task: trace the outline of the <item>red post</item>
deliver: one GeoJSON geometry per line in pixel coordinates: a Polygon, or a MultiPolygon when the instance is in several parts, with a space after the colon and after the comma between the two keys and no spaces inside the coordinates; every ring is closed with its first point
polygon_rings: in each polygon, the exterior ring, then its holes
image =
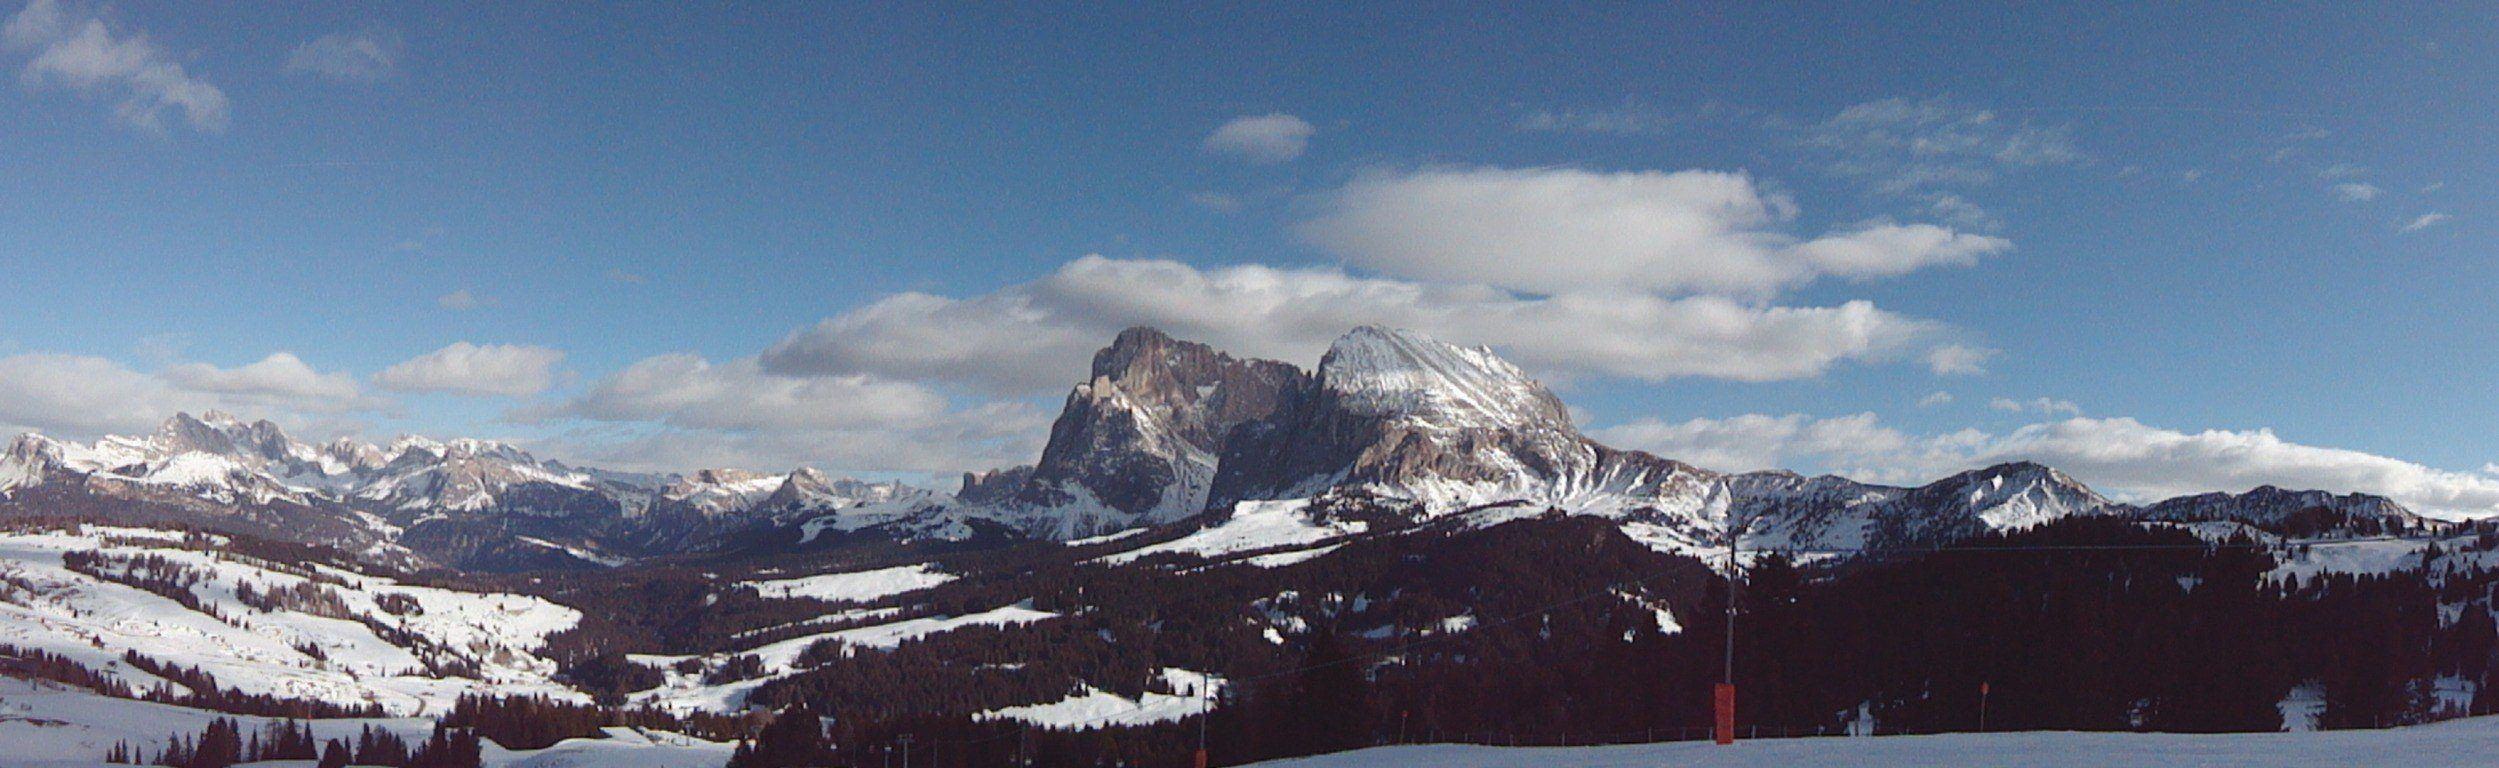
{"type": "Polygon", "coordinates": [[[1195,751],[1193,762],[1194,768],[1208,768],[1209,764],[1209,758],[1207,750],[1201,748],[1195,751]]]}
{"type": "Polygon", "coordinates": [[[1732,745],[1735,741],[1736,718],[1735,713],[1735,686],[1730,683],[1720,683],[1714,687],[1715,715],[1714,741],[1720,745],[1732,745]]]}

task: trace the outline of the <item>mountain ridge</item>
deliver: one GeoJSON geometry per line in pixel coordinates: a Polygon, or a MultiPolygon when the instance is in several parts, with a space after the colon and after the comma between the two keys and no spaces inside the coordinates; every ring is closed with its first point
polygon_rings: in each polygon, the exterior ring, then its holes
{"type": "Polygon", "coordinates": [[[1065,541],[1141,529],[1219,525],[1243,504],[1299,506],[1312,521],[1355,500],[1418,522],[1459,514],[1487,523],[1526,511],[1551,509],[1615,521],[1656,549],[1690,554],[1721,547],[1732,533],[1750,547],[1826,551],[1924,545],[2084,515],[2124,515],[2165,522],[2232,522],[2287,531],[2411,528],[2434,524],[2383,497],[2261,487],[2239,494],[2196,494],[2139,506],[2113,502],[2058,470],[2026,461],[1976,468],[1910,488],[1780,471],[1727,473],[1601,443],[1581,433],[1560,397],[1487,348],[1451,345],[1401,329],[1362,325],[1339,337],[1312,371],[1279,361],[1240,357],[1147,327],[1125,329],[1094,356],[1089,377],[1072,387],[1038,462],[1028,467],[967,473],[954,494],[836,477],[808,468],[771,472],[718,467],[655,475],[608,472],[542,460],[510,442],[402,436],[384,445],[341,438],[318,446],[293,440],[277,424],[216,411],[174,414],[148,437],[107,436],[83,445],[28,432],[0,452],[0,501],[48,487],[48,499],[93,498],[80,509],[110,508],[116,500],[213,524],[221,514],[280,518],[335,517],[328,542],[366,548],[402,545],[453,567],[591,567],[607,561],[738,547],[801,548],[853,540],[961,540],[991,529],[1030,539],[1065,541]]]}

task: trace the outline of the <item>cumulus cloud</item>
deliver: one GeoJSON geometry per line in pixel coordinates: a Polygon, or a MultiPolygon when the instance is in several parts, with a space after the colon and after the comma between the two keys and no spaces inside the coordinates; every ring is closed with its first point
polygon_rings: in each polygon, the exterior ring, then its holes
{"type": "Polygon", "coordinates": [[[1999,397],[1989,401],[1989,407],[1996,410],[2014,413],[2067,414],[2079,415],[2082,411],[2078,405],[2070,401],[2040,397],[2025,401],[1999,397]]]}
{"type": "Polygon", "coordinates": [[[593,423],[563,432],[536,446],[550,455],[561,455],[595,466],[632,471],[681,472],[694,467],[776,469],[810,466],[841,473],[919,473],[938,488],[958,472],[1030,463],[1039,452],[1050,417],[1024,403],[988,403],[908,427],[821,429],[719,430],[670,427],[651,428],[631,423],[593,423]]]}
{"type": "Polygon", "coordinates": [[[2213,490],[2240,491],[2259,485],[2377,493],[2425,512],[2488,514],[2499,511],[2499,478],[2431,468],[2411,462],[2350,450],[2304,445],[2283,440],[2267,429],[2184,432],[2145,425],[2131,418],[2073,419],[2026,426],[1988,444],[1985,459],[2022,457],[2056,465],[2085,480],[2109,484],[2141,499],[2213,490]]]}
{"type": "Polygon", "coordinates": [[[103,358],[45,353],[26,353],[0,358],[0,422],[15,427],[89,435],[108,431],[144,429],[178,409],[171,404],[177,393],[164,382],[103,358]]]}
{"type": "Polygon", "coordinates": [[[2131,418],[2069,418],[2026,425],[2000,435],[1972,430],[1917,436],[1880,424],[1870,413],[1823,418],[1750,414],[1722,419],[1697,419],[1684,422],[1640,421],[1596,431],[1600,439],[1726,470],[1802,467],[1840,472],[1865,481],[1918,484],[1960,471],[2011,461],[2034,461],[2053,466],[2117,498],[2145,501],[2198,492],[2242,492],[2260,485],[2384,495],[2421,512],[2448,515],[2499,514],[2499,475],[2444,470],[2363,452],[2293,443],[2265,429],[2183,431],[2150,426],[2131,418]]]}
{"type": "Polygon", "coordinates": [[[1938,375],[1954,375],[1958,376],[1979,375],[1985,373],[1985,362],[1996,354],[1996,350],[1975,347],[1958,344],[1945,344],[1931,349],[1922,357],[1929,369],[1938,375]]]}
{"type": "Polygon", "coordinates": [[[1207,152],[1231,156],[1257,163],[1274,163],[1292,160],[1302,155],[1315,131],[1311,124],[1299,117],[1281,112],[1262,115],[1239,117],[1225,123],[1204,139],[1203,146],[1207,152]]]}
{"type": "Polygon", "coordinates": [[[253,363],[234,368],[222,369],[203,363],[187,363],[168,367],[160,375],[174,385],[194,391],[248,397],[260,397],[301,402],[354,402],[363,396],[353,379],[344,373],[321,374],[292,353],[279,352],[253,363]]]}
{"type": "Polygon", "coordinates": [[[1912,354],[1948,332],[1941,324],[1887,312],[1861,300],[1824,307],[1764,306],[1715,296],[1665,297],[1639,293],[1591,292],[1534,297],[1488,287],[1357,277],[1332,268],[1283,269],[1253,265],[1205,269],[1163,260],[1120,260],[1088,255],[1040,280],[961,300],[919,293],[899,294],[795,332],[762,355],[765,368],[787,374],[858,374],[905,380],[943,380],[1014,392],[1062,387],[1082,376],[1087,356],[1123,327],[1144,324],[1234,352],[1310,365],[1338,335],[1358,324],[1409,327],[1452,342],[1491,345],[1522,364],[1546,374],[1612,376],[1652,381],[1694,376],[1750,381],[1809,378],[1843,362],[1885,360],[1912,354]]]}
{"type": "Polygon", "coordinates": [[[960,408],[940,394],[919,385],[860,376],[780,376],[764,371],[751,357],[717,364],[691,353],[651,356],[597,382],[577,398],[516,411],[515,418],[526,421],[571,420],[590,423],[557,441],[567,454],[628,469],[678,469],[707,466],[780,467],[807,465],[866,472],[950,472],[1031,461],[1048,420],[1028,404],[983,402],[960,408]]]}
{"type": "Polygon", "coordinates": [[[354,83],[371,83],[387,79],[396,74],[404,50],[397,37],[364,33],[331,33],[303,42],[291,53],[284,67],[288,73],[312,76],[337,82],[354,83]]]}
{"type": "Polygon", "coordinates": [[[680,427],[723,430],[834,429],[912,426],[943,414],[949,405],[944,397],[914,384],[874,380],[864,376],[792,377],[767,374],[750,358],[717,365],[695,354],[673,353],[646,358],[593,385],[589,391],[565,403],[555,414],[604,421],[651,421],[680,427]]]}
{"type": "Polygon", "coordinates": [[[2444,223],[2451,218],[2448,214],[2434,212],[2421,215],[2402,226],[2399,231],[2406,233],[2417,232],[2444,223]]]}
{"type": "Polygon", "coordinates": [[[2347,202],[2364,202],[2374,200],[2382,194],[2383,190],[2372,184],[2361,182],[2349,182],[2332,186],[2332,191],[2338,199],[2347,202]]]}
{"type": "Polygon", "coordinates": [[[1927,395],[1917,401],[1917,405],[1922,408],[1934,407],[1953,403],[1955,398],[1950,392],[1938,390],[1927,395]]]}
{"type": "Polygon", "coordinates": [[[1680,422],[1643,420],[1594,431],[1592,436],[1611,444],[1645,450],[1699,466],[1728,471],[1752,471],[1782,468],[1799,457],[1847,457],[1888,456],[1906,448],[1911,438],[1881,425],[1873,413],[1816,420],[1798,413],[1780,416],[1748,414],[1722,419],[1696,419],[1680,422]]]}
{"type": "Polygon", "coordinates": [[[1479,283],[1512,290],[1549,293],[1597,288],[1762,295],[1825,276],[1862,279],[1895,276],[1926,267],[1974,264],[1979,257],[2011,248],[2010,241],[1924,224],[1871,224],[1806,239],[1781,231],[1797,210],[1787,197],[1763,192],[1747,174],[1706,171],[1599,172],[1575,169],[1439,168],[1366,175],[1319,199],[1323,212],[1295,228],[1301,237],[1362,266],[1393,275],[1448,283],[1479,283]]]}
{"type": "Polygon", "coordinates": [[[0,425],[80,436],[148,430],[176,411],[219,409],[279,417],[381,410],[389,403],[362,394],[352,378],[342,373],[321,373],[294,355],[280,352],[250,364],[227,369],[201,363],[176,364],[154,373],[141,372],[105,358],[53,353],[25,353],[0,358],[0,425]]]}
{"type": "Polygon", "coordinates": [[[220,88],[192,74],[169,53],[160,48],[142,32],[113,30],[99,15],[74,10],[57,0],[35,0],[0,27],[0,50],[26,59],[20,79],[32,88],[59,88],[112,103],[117,120],[146,132],[164,133],[168,115],[177,113],[195,129],[218,132],[227,126],[228,99],[220,88]]]}
{"type": "Polygon", "coordinates": [[[1849,106],[1806,131],[1804,143],[1832,153],[1831,171],[1871,179],[1881,191],[1900,193],[1943,187],[1986,184],[2006,171],[2076,163],[2085,158],[2066,128],[2009,120],[1992,111],[1939,98],[1916,100],[1893,98],[1849,106]]]}
{"type": "Polygon", "coordinates": [[[411,392],[435,392],[474,396],[524,397],[539,394],[554,386],[557,366],[566,355],[560,350],[536,346],[501,344],[479,345],[461,341],[386,368],[374,376],[374,383],[388,389],[411,392]]]}

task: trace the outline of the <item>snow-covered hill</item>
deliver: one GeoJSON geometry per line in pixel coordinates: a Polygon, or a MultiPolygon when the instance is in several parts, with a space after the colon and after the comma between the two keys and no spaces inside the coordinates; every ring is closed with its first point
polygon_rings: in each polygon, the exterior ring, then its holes
{"type": "Polygon", "coordinates": [[[2499,764],[2499,717],[2481,717],[2407,728],[2289,733],[2191,734],[2031,732],[1849,738],[1841,737],[1749,740],[1723,747],[1700,741],[1619,746],[1523,748],[1448,745],[1394,746],[1254,764],[1268,768],[1624,768],[1750,768],[1758,766],[1846,765],[1867,768],[1933,768],[1939,766],[2030,766],[2040,768],[2112,768],[2124,766],[2266,766],[2270,768],[2346,768],[2350,766],[2399,765],[2409,768],[2469,768],[2499,764]]]}
{"type": "MultiPolygon", "coordinates": [[[[275,719],[232,715],[188,707],[105,697],[55,684],[16,680],[0,680],[0,749],[6,749],[7,765],[25,768],[104,768],[100,757],[119,743],[152,749],[174,734],[198,734],[214,719],[231,718],[256,733],[275,719]]],[[[603,738],[569,739],[540,750],[509,750],[490,743],[483,750],[484,765],[490,768],[547,768],[605,766],[620,768],[718,768],[727,760],[734,745],[678,734],[630,728],[610,728],[603,738]]],[[[317,740],[354,739],[366,726],[389,731],[407,740],[422,740],[432,727],[430,718],[344,718],[307,721],[317,740]]]]}
{"type": "Polygon", "coordinates": [[[143,692],[163,687],[188,692],[186,685],[136,667],[124,658],[127,653],[198,669],[234,691],[352,706],[377,705],[388,712],[411,715],[444,712],[461,693],[537,694],[577,700],[580,695],[552,680],[556,664],[535,655],[550,634],[575,626],[580,612],[535,597],[416,586],[318,563],[280,563],[227,552],[223,541],[143,529],[82,526],[71,530],[0,533],[0,643],[65,656],[143,692]]]}
{"type": "Polygon", "coordinates": [[[318,446],[294,441],[277,425],[210,411],[197,417],[178,413],[147,437],[108,436],[86,445],[29,433],[16,438],[0,456],[0,510],[30,516],[71,516],[121,523],[190,525],[407,556],[462,568],[493,570],[604,565],[638,556],[676,554],[716,546],[743,531],[864,504],[888,502],[927,494],[907,486],[833,478],[811,468],[778,474],[711,468],[680,477],[582,469],[539,458],[507,442],[470,439],[440,441],[408,435],[381,446],[344,439],[318,446]]]}

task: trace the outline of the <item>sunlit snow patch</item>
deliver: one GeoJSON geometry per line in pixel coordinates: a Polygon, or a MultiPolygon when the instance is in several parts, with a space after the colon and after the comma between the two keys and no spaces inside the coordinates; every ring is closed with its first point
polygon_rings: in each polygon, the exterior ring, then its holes
{"type": "Polygon", "coordinates": [[[810,598],[836,602],[868,602],[903,593],[934,587],[955,580],[956,576],[938,571],[925,564],[919,564],[858,572],[827,574],[787,579],[741,582],[740,586],[752,587],[765,597],[790,598],[810,598]]]}

